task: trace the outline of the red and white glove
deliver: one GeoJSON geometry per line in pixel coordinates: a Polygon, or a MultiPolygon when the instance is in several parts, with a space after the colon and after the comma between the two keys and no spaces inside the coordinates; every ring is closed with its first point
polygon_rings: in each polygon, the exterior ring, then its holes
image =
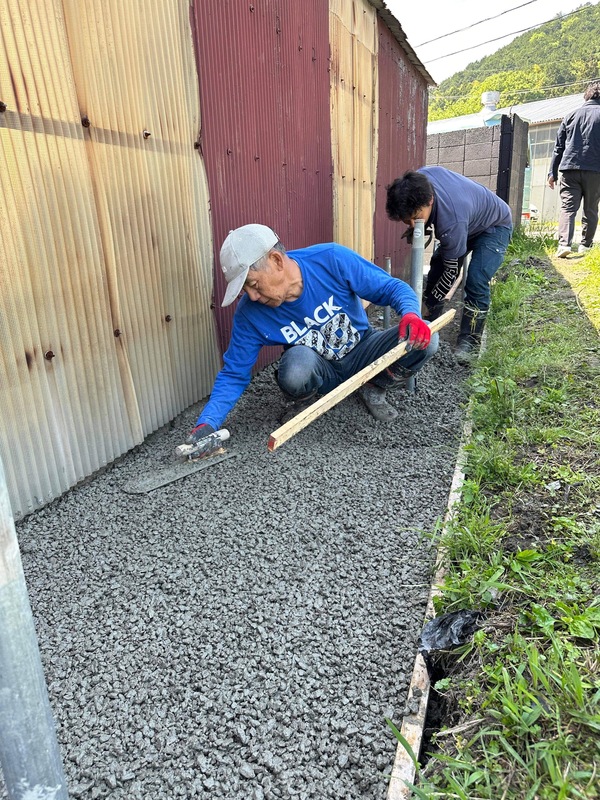
{"type": "Polygon", "coordinates": [[[414,348],[419,350],[426,349],[430,342],[431,332],[427,323],[417,314],[412,311],[403,315],[400,320],[398,332],[399,336],[399,341],[403,341],[408,338],[407,352],[414,348]]]}
{"type": "Polygon", "coordinates": [[[203,439],[216,432],[215,429],[207,423],[202,423],[196,425],[192,430],[185,441],[186,445],[194,445],[203,439]]]}

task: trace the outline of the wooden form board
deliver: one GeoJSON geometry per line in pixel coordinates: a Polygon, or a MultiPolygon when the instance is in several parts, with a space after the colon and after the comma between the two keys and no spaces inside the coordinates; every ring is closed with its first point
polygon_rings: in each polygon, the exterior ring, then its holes
{"type": "MultiPolygon", "coordinates": [[[[417,760],[420,754],[431,686],[426,664],[421,652],[416,654],[415,661],[408,695],[419,702],[417,713],[404,716],[400,732],[411,748],[417,760]]],[[[397,748],[389,784],[386,800],[410,800],[414,795],[412,788],[416,777],[416,769],[412,758],[399,741],[397,748]]],[[[464,482],[464,468],[466,460],[466,446],[472,437],[472,424],[469,418],[464,426],[456,465],[450,490],[448,503],[443,525],[445,532],[453,518],[461,498],[462,487],[464,482]]],[[[445,577],[444,558],[445,552],[440,548],[436,557],[437,567],[430,589],[424,623],[435,618],[434,598],[440,594],[440,587],[445,577]]]]}
{"type": "MultiPolygon", "coordinates": [[[[404,341],[325,395],[272,433],[269,438],[268,445],[269,451],[273,451],[361,386],[377,374],[403,356],[406,352],[407,342],[404,341]]],[[[451,309],[429,324],[432,333],[437,332],[454,318],[456,311],[451,309]]]]}

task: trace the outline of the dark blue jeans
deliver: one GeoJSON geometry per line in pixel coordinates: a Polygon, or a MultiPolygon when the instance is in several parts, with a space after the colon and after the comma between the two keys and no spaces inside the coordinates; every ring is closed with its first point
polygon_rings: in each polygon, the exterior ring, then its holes
{"type": "MultiPolygon", "coordinates": [[[[469,239],[467,243],[467,252],[471,252],[471,259],[469,264],[465,288],[465,305],[475,310],[486,311],[490,305],[490,281],[503,262],[512,234],[512,227],[497,226],[469,239]]],[[[429,274],[427,280],[427,286],[434,286],[444,270],[443,260],[441,251],[438,247],[432,255],[429,274]]],[[[424,295],[427,299],[427,287],[424,295]]]]}
{"type": "MultiPolygon", "coordinates": [[[[358,344],[338,362],[325,359],[309,347],[302,345],[292,346],[283,353],[278,366],[277,381],[284,394],[293,399],[301,399],[317,393],[321,395],[326,394],[394,347],[398,342],[398,326],[394,326],[384,331],[372,329],[367,330],[358,344]]],[[[398,377],[391,375],[385,370],[379,373],[372,382],[385,388],[392,385],[402,375],[409,375],[418,371],[430,360],[437,351],[439,342],[437,334],[433,334],[429,346],[424,350],[411,350],[388,369],[398,377]]]]}

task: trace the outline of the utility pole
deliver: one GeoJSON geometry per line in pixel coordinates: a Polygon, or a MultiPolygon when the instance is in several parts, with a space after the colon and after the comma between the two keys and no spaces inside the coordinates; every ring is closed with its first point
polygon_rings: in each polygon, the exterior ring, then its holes
{"type": "MultiPolygon", "coordinates": [[[[410,284],[417,296],[420,309],[422,300],[423,284],[424,244],[424,229],[425,221],[418,218],[415,222],[412,234],[411,259],[411,269],[410,284]]],[[[416,390],[416,376],[412,375],[407,382],[407,389],[414,393],[416,390]]]]}
{"type": "Polygon", "coordinates": [[[0,760],[9,800],[68,800],[68,794],[31,611],[8,493],[3,465],[0,459],[0,760]]]}

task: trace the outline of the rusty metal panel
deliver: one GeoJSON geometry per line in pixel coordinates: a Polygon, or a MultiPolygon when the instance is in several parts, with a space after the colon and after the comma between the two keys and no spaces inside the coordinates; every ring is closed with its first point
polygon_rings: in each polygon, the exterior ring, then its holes
{"type": "Polygon", "coordinates": [[[5,465],[13,513],[16,519],[39,507],[142,440],[143,435],[210,391],[218,359],[209,300],[212,280],[212,247],[206,184],[195,142],[199,128],[198,89],[187,2],[92,0],[84,4],[73,0],[5,0],[0,21],[0,83],[6,110],[0,114],[0,145],[6,167],[0,189],[0,403],[0,455],[5,465]],[[145,127],[153,136],[143,138],[145,127]]]}
{"type": "Polygon", "coordinates": [[[425,164],[427,113],[427,83],[425,78],[409,60],[407,55],[385,24],[379,19],[378,28],[379,43],[378,54],[379,94],[379,139],[375,220],[375,263],[383,267],[386,255],[391,257],[393,274],[406,280],[410,278],[410,253],[405,241],[400,239],[405,227],[400,223],[390,221],[385,212],[386,186],[408,169],[415,169],[425,164]]]}
{"type": "Polygon", "coordinates": [[[375,207],[375,180],[378,151],[378,103],[377,34],[378,26],[376,9],[366,0],[329,0],[332,59],[331,86],[331,119],[334,180],[334,234],[335,240],[352,248],[368,259],[373,259],[373,222],[375,207]]]}
{"type": "MultiPolygon", "coordinates": [[[[225,288],[218,264],[219,249],[229,230],[252,221],[272,226],[288,249],[333,239],[330,124],[329,119],[329,54],[327,0],[305,0],[301,3],[272,0],[251,4],[237,0],[196,0],[194,7],[194,33],[197,53],[202,117],[201,146],[208,176],[215,251],[215,307],[221,347],[224,351],[229,342],[233,309],[220,307],[225,288]]],[[[279,351],[264,349],[258,366],[272,360],[279,351]]]]}

